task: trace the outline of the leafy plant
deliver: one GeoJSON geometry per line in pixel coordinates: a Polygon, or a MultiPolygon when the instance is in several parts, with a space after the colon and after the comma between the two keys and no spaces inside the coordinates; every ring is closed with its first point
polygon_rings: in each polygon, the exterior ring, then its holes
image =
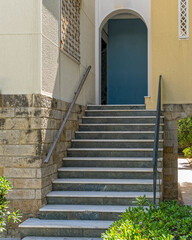
{"type": "Polygon", "coordinates": [[[185,157],[191,158],[192,156],[192,147],[188,147],[187,149],[186,147],[183,151],[185,157]]]}
{"type": "Polygon", "coordinates": [[[9,202],[6,197],[8,193],[8,191],[12,189],[12,186],[10,182],[4,177],[0,177],[0,233],[3,233],[1,232],[6,231],[6,226],[7,222],[13,221],[15,223],[20,222],[21,216],[19,212],[19,210],[15,211],[11,213],[8,208],[9,202]]]}
{"type": "MultiPolygon", "coordinates": [[[[189,117],[178,121],[178,138],[179,148],[183,150],[184,149],[189,148],[187,147],[192,147],[192,117],[189,117]]],[[[192,156],[191,154],[190,156],[192,156]]]]}
{"type": "Polygon", "coordinates": [[[177,240],[192,239],[192,208],[189,206],[181,206],[175,201],[165,202],[161,202],[157,208],[155,205],[151,204],[144,198],[141,197],[137,199],[138,207],[129,207],[122,215],[120,220],[112,224],[108,230],[102,236],[103,240],[158,240],[177,240]],[[147,209],[144,205],[144,203],[148,205],[147,209]]]}

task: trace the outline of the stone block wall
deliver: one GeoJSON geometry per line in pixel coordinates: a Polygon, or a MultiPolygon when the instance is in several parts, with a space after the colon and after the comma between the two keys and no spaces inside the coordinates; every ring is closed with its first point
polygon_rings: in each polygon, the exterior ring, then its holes
{"type": "MultiPolygon", "coordinates": [[[[10,180],[13,185],[13,189],[9,194],[12,208],[20,209],[24,220],[28,217],[35,217],[37,212],[42,205],[46,203],[46,194],[52,190],[52,180],[57,177],[57,170],[62,164],[62,159],[66,154],[66,149],[70,146],[70,142],[74,135],[85,109],[85,106],[75,105],[60,140],[52,157],[48,164],[43,164],[49,149],[61,124],[61,122],[68,108],[68,103],[41,95],[37,95],[1,95],[0,100],[0,174],[6,176],[10,180]]],[[[9,236],[13,235],[16,236],[17,234],[14,230],[15,226],[11,225],[8,231],[9,236]]]]}
{"type": "Polygon", "coordinates": [[[164,118],[165,116],[164,123],[165,124],[164,131],[165,131],[164,138],[164,163],[163,161],[164,168],[163,175],[164,173],[163,180],[164,181],[163,186],[164,199],[169,200],[178,199],[178,160],[177,162],[178,156],[178,120],[192,116],[192,104],[167,104],[163,106],[164,110],[164,118]]]}

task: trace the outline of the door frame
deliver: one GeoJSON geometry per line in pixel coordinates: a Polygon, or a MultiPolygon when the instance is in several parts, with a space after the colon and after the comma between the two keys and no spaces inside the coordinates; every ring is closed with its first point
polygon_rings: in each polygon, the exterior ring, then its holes
{"type": "MultiPolygon", "coordinates": [[[[137,12],[133,9],[125,8],[121,8],[117,10],[111,11],[106,15],[103,16],[103,19],[100,13],[101,9],[100,2],[100,0],[97,0],[95,4],[96,4],[96,19],[95,44],[95,73],[96,77],[95,82],[95,100],[96,104],[101,104],[101,33],[104,26],[110,18],[112,18],[119,14],[125,13],[133,14],[140,18],[146,25],[148,33],[148,93],[146,97],[150,97],[150,81],[151,57],[150,59],[151,51],[151,27],[150,16],[150,11],[148,8],[146,12],[144,10],[143,16],[137,12]]],[[[141,0],[144,1],[151,1],[149,0],[141,0]]],[[[111,1],[113,0],[108,0],[111,1]]]]}

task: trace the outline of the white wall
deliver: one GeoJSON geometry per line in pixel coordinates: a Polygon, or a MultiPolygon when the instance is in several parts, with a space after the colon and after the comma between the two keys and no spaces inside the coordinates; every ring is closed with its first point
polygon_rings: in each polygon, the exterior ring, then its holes
{"type": "Polygon", "coordinates": [[[0,17],[0,94],[25,94],[40,93],[70,102],[79,84],[80,79],[88,65],[92,65],[92,69],[80,96],[77,102],[83,104],[94,103],[95,99],[95,0],[81,0],[81,29],[80,40],[81,62],[80,64],[71,57],[60,50],[60,14],[61,0],[0,0],[0,8],[1,12],[0,17]]]}
{"type": "MultiPolygon", "coordinates": [[[[149,61],[148,71],[150,74],[150,47],[151,25],[151,0],[96,0],[95,3],[95,12],[96,16],[95,20],[96,22],[95,31],[96,39],[95,37],[96,45],[95,43],[96,75],[96,87],[95,85],[96,93],[96,103],[99,104],[100,102],[100,48],[100,41],[101,31],[105,23],[112,17],[116,15],[121,13],[125,13],[134,12],[138,14],[146,24],[148,29],[148,47],[149,51],[148,55],[149,61]]],[[[150,95],[150,89],[148,89],[148,95],[150,95]]],[[[150,83],[148,83],[148,86],[150,86],[150,83]]],[[[147,81],[150,82],[150,79],[147,81]]]]}
{"type": "Polygon", "coordinates": [[[22,94],[38,93],[40,92],[41,74],[41,1],[33,0],[1,0],[0,3],[0,73],[0,94],[22,94]]]}
{"type": "Polygon", "coordinates": [[[70,102],[79,84],[81,78],[88,65],[92,65],[92,69],[77,102],[83,104],[94,103],[95,99],[95,53],[94,49],[95,43],[95,5],[94,0],[82,0],[81,7],[81,13],[80,20],[81,24],[80,29],[81,32],[80,37],[80,45],[81,63],[79,63],[67,54],[60,50],[60,0],[42,0],[42,27],[42,67],[43,71],[42,84],[42,94],[49,95],[70,102]]]}

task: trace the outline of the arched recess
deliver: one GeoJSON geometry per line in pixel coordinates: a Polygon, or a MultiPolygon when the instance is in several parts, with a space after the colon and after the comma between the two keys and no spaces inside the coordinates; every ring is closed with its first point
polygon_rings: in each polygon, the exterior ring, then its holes
{"type": "Polygon", "coordinates": [[[150,41],[151,33],[150,10],[150,0],[136,0],[132,1],[132,0],[123,1],[111,0],[107,0],[102,2],[101,0],[96,0],[96,32],[95,51],[96,59],[95,57],[96,63],[95,62],[96,72],[96,104],[101,104],[101,31],[106,23],[108,22],[108,20],[113,18],[118,15],[123,14],[131,14],[138,17],[139,18],[144,22],[147,28],[148,40],[148,87],[146,96],[150,96],[150,41]],[[118,3],[118,8],[117,6],[118,3]]]}

